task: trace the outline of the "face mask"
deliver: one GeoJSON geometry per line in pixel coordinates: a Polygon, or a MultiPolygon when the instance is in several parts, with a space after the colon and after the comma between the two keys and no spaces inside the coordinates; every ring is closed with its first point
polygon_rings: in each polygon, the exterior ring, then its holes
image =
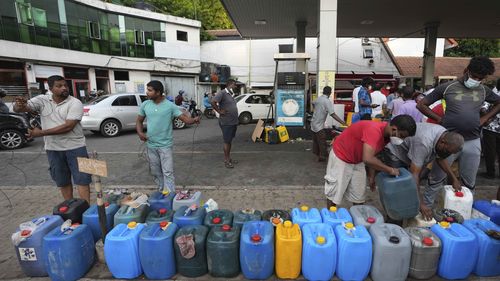
{"type": "Polygon", "coordinates": [[[465,86],[470,89],[475,88],[479,86],[481,82],[476,80],[469,77],[466,81],[464,81],[465,86]]]}
{"type": "Polygon", "coordinates": [[[391,144],[398,146],[402,144],[403,142],[403,140],[401,138],[392,136],[391,135],[390,140],[391,144]]]}

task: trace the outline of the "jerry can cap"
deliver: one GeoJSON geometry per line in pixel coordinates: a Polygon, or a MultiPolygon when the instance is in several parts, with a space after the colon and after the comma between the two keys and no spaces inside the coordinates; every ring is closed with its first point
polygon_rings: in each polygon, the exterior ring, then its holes
{"type": "Polygon", "coordinates": [[[59,207],[59,212],[64,213],[68,211],[69,209],[69,207],[67,206],[63,206],[59,207]]]}
{"type": "Polygon", "coordinates": [[[309,209],[310,208],[306,205],[304,205],[300,207],[300,210],[304,212],[308,211],[309,209]]]}
{"type": "Polygon", "coordinates": [[[163,194],[161,195],[167,195],[171,192],[167,190],[163,190],[161,193],[163,194]]]}
{"type": "Polygon", "coordinates": [[[390,242],[394,244],[398,244],[400,241],[399,237],[395,236],[391,236],[389,239],[389,243],[390,242]]]}
{"type": "Polygon", "coordinates": [[[166,228],[169,224],[169,222],[165,221],[161,221],[159,224],[162,229],[166,228]]]}
{"type": "Polygon", "coordinates": [[[222,220],[221,219],[220,217],[216,217],[212,219],[212,223],[216,224],[220,224],[222,220]]]}
{"type": "Polygon", "coordinates": [[[443,228],[448,228],[450,227],[450,223],[446,221],[443,221],[438,224],[443,228]]]}
{"type": "Polygon", "coordinates": [[[135,229],[137,226],[137,222],[133,221],[132,221],[128,223],[127,226],[129,229],[135,229]]]}
{"type": "Polygon", "coordinates": [[[259,234],[253,234],[251,237],[251,241],[254,242],[259,242],[263,239],[262,238],[259,234]]]}
{"type": "Polygon", "coordinates": [[[458,197],[463,197],[464,195],[464,193],[460,191],[456,191],[458,192],[455,192],[455,196],[458,197]]]}
{"type": "Polygon", "coordinates": [[[167,213],[167,209],[165,208],[160,208],[158,212],[160,215],[163,215],[167,213]]]}
{"type": "Polygon", "coordinates": [[[105,202],[104,205],[105,207],[109,207],[110,205],[110,203],[109,202],[105,202]]]}
{"type": "Polygon", "coordinates": [[[349,230],[354,228],[354,224],[352,222],[348,222],[346,223],[345,224],[345,228],[349,230]]]}
{"type": "Polygon", "coordinates": [[[449,223],[454,222],[454,218],[452,217],[447,217],[445,218],[446,222],[451,222],[449,223]]]}
{"type": "Polygon", "coordinates": [[[273,218],[272,219],[272,223],[276,225],[281,223],[281,219],[276,217],[275,217],[273,218]]]}
{"type": "Polygon", "coordinates": [[[373,217],[369,217],[366,219],[366,223],[367,222],[371,224],[375,223],[376,221],[377,220],[373,217]]]}
{"type": "Polygon", "coordinates": [[[329,209],[329,211],[334,212],[336,212],[337,211],[337,207],[335,206],[331,206],[329,209]]]}
{"type": "Polygon", "coordinates": [[[431,237],[425,237],[424,239],[423,237],[422,243],[426,246],[431,246],[433,245],[433,241],[431,237]]]}
{"type": "Polygon", "coordinates": [[[292,223],[292,222],[288,220],[283,223],[283,224],[285,228],[291,228],[293,224],[292,223]]]}
{"type": "Polygon", "coordinates": [[[322,245],[326,243],[326,238],[322,236],[318,236],[316,239],[316,243],[322,245]]]}
{"type": "Polygon", "coordinates": [[[230,231],[231,230],[231,226],[226,224],[225,223],[222,227],[222,230],[225,231],[230,231]]]}
{"type": "Polygon", "coordinates": [[[30,235],[31,235],[31,230],[27,229],[23,230],[21,232],[21,237],[26,237],[30,235]]]}

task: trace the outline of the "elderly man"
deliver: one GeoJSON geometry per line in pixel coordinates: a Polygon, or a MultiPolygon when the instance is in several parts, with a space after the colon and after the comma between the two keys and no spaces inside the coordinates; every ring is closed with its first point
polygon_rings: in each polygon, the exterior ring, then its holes
{"type": "MultiPolygon", "coordinates": [[[[414,178],[418,188],[420,188],[420,176],[422,169],[435,160],[437,164],[447,175],[455,189],[460,190],[462,185],[453,173],[446,159],[449,155],[457,153],[462,150],[464,143],[464,139],[459,133],[447,131],[443,126],[427,123],[417,123],[417,127],[415,136],[407,138],[400,145],[388,144],[381,155],[383,162],[392,167],[404,167],[409,169],[414,178]]],[[[421,214],[427,219],[432,219],[431,205],[425,204],[425,200],[419,191],[421,214]]]]}

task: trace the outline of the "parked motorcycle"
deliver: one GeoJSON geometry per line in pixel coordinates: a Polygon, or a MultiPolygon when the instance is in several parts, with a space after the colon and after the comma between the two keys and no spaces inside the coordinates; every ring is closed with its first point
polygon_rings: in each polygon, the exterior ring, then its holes
{"type": "MultiPolygon", "coordinates": [[[[193,118],[203,115],[202,111],[196,108],[197,103],[193,100],[188,100],[190,101],[185,102],[180,106],[183,113],[186,112],[193,118]]],[[[185,127],[186,125],[183,121],[178,118],[174,118],[173,123],[174,129],[181,129],[185,127]]]]}

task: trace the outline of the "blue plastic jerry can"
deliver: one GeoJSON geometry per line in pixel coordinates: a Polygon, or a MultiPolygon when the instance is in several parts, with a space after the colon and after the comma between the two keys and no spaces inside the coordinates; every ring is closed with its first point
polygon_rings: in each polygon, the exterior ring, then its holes
{"type": "Polygon", "coordinates": [[[302,230],[303,238],[302,263],[302,273],[305,278],[309,280],[330,280],[334,275],[336,267],[337,251],[337,245],[335,235],[333,229],[329,224],[319,223],[311,223],[303,226],[302,230]]]}
{"type": "Polygon", "coordinates": [[[378,173],[376,177],[376,183],[379,189],[380,200],[388,216],[395,220],[401,220],[415,217],[419,212],[419,200],[418,193],[415,181],[411,173],[407,170],[403,168],[399,168],[400,176],[395,177],[384,172],[378,173]]]}
{"type": "Polygon", "coordinates": [[[145,275],[149,279],[169,279],[176,274],[175,254],[173,246],[175,234],[178,228],[176,224],[170,222],[164,221],[159,223],[153,223],[144,228],[140,235],[139,244],[139,252],[141,265],[145,275]]]}
{"type": "Polygon", "coordinates": [[[341,225],[337,225],[335,229],[335,233],[337,241],[337,258],[336,275],[342,280],[353,280],[360,281],[366,279],[370,271],[372,260],[372,239],[367,229],[362,225],[354,226],[353,222],[348,222],[341,225]]]}
{"type": "MultiPolygon", "coordinates": [[[[102,238],[102,231],[99,223],[98,212],[98,205],[93,205],[83,213],[83,218],[82,220],[83,224],[87,224],[90,228],[92,232],[95,242],[102,238]]],[[[104,204],[106,216],[106,224],[108,233],[113,227],[114,221],[114,216],[118,210],[119,206],[115,204],[110,204],[107,202],[104,204]]]]}
{"type": "Polygon", "coordinates": [[[273,274],[274,268],[274,226],[268,221],[248,221],[243,224],[240,239],[240,264],[243,275],[246,279],[255,280],[259,280],[268,279],[273,274]]]}
{"type": "Polygon", "coordinates": [[[352,222],[352,218],[347,209],[343,208],[340,208],[333,206],[328,209],[324,208],[321,211],[321,215],[323,223],[329,224],[334,229],[335,229],[337,225],[341,225],[346,223],[348,222],[352,222]]]}
{"type": "Polygon", "coordinates": [[[311,223],[321,223],[322,219],[318,209],[314,208],[310,208],[304,205],[299,208],[293,208],[292,211],[292,221],[294,224],[298,224],[301,228],[306,224],[311,223]]]}
{"type": "Polygon", "coordinates": [[[482,219],[471,219],[466,221],[462,224],[475,235],[477,240],[479,249],[477,262],[474,269],[474,274],[481,277],[496,276],[500,276],[500,240],[495,236],[500,234],[500,226],[490,221],[482,219]]]}

